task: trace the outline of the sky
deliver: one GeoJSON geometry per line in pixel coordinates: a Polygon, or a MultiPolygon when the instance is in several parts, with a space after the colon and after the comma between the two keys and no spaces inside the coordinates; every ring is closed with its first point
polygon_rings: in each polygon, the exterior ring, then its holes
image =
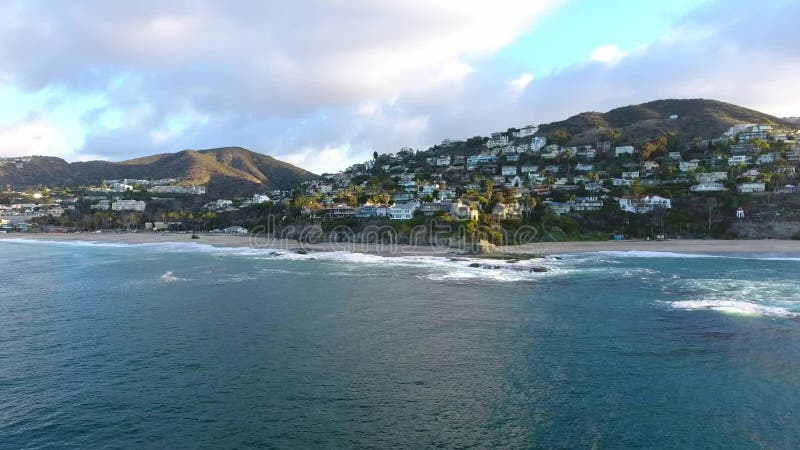
{"type": "Polygon", "coordinates": [[[710,98],[730,102],[779,116],[800,116],[800,0],[672,0],[668,2],[635,2],[620,0],[504,0],[484,1],[372,0],[172,1],[74,1],[0,0],[0,156],[53,155],[70,161],[98,159],[117,161],[156,153],[237,145],[285,160],[317,173],[332,172],[370,158],[373,152],[390,153],[405,147],[424,149],[446,138],[461,139],[521,126],[560,120],[583,111],[600,111],[662,98],[710,98]]]}

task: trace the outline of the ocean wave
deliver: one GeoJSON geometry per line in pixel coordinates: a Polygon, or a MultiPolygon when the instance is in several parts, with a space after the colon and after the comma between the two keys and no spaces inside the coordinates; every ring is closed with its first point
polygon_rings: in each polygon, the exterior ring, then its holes
{"type": "Polygon", "coordinates": [[[753,280],[734,278],[720,278],[712,279],[702,278],[688,279],[674,278],[666,281],[662,287],[662,292],[668,295],[678,295],[690,297],[683,300],[667,302],[674,308],[692,310],[714,310],[722,312],[753,315],[759,315],[779,317],[791,317],[800,316],[800,293],[797,288],[797,282],[778,279],[753,280]]]}
{"type": "MultiPolygon", "coordinates": [[[[756,260],[773,261],[800,261],[800,257],[780,256],[771,256],[763,254],[740,254],[722,255],[694,253],[685,253],[661,251],[642,251],[633,250],[629,251],[601,251],[591,252],[587,254],[603,255],[618,258],[665,258],[688,259],[701,259],[705,258],[722,259],[756,260]]],[[[572,257],[580,255],[586,255],[587,253],[579,253],[575,254],[570,254],[558,255],[562,257],[572,257]]]]}
{"type": "Polygon", "coordinates": [[[187,281],[187,279],[174,276],[172,271],[168,271],[161,275],[160,280],[164,282],[172,282],[183,281],[187,281]]]}
{"type": "Polygon", "coordinates": [[[765,316],[788,318],[800,316],[800,312],[777,306],[771,306],[752,302],[737,300],[719,300],[710,299],[706,300],[691,300],[668,302],[671,307],[675,309],[690,310],[711,310],[724,313],[742,315],[765,316]]]}

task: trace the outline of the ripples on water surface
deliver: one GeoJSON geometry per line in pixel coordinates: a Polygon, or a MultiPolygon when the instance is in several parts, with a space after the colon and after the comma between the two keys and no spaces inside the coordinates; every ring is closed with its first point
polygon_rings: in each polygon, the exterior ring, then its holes
{"type": "Polygon", "coordinates": [[[489,271],[445,258],[384,258],[343,253],[271,256],[262,252],[188,245],[134,246],[5,242],[0,242],[4,265],[0,277],[0,448],[179,447],[498,447],[796,448],[800,434],[800,308],[799,261],[790,259],[694,258],[670,255],[604,253],[495,264],[508,267],[489,271]],[[548,273],[527,273],[509,267],[547,266],[548,273]]]}

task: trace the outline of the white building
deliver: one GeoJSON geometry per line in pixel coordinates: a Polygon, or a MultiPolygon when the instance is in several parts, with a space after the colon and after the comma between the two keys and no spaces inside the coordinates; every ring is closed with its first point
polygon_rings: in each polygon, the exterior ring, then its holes
{"type": "Polygon", "coordinates": [[[615,150],[615,156],[619,157],[620,156],[624,154],[633,154],[634,152],[634,147],[632,146],[617,146],[615,150]]]}
{"type": "Polygon", "coordinates": [[[486,144],[487,148],[491,148],[508,145],[509,141],[508,136],[504,134],[500,133],[494,133],[491,139],[488,140],[486,144]]]}
{"type": "Polygon", "coordinates": [[[775,161],[775,157],[773,153],[769,153],[761,155],[757,158],[757,163],[762,164],[769,164],[774,162],[775,161]]]}
{"type": "Polygon", "coordinates": [[[695,160],[691,160],[693,161],[681,161],[679,164],[679,170],[682,172],[688,172],[696,170],[699,166],[699,161],[695,160]]]}
{"type": "Polygon", "coordinates": [[[504,176],[513,176],[517,175],[517,166],[507,166],[503,165],[501,169],[501,174],[504,176]]]}
{"type": "Polygon", "coordinates": [[[690,190],[694,192],[717,192],[725,190],[724,186],[720,183],[716,182],[703,182],[696,185],[690,187],[690,190]]]}
{"type": "Polygon", "coordinates": [[[398,203],[388,208],[388,214],[390,220],[409,220],[413,218],[415,212],[419,207],[419,202],[408,202],[406,203],[398,203]]]}
{"type": "Polygon", "coordinates": [[[532,138],[530,145],[530,150],[534,152],[538,152],[539,151],[547,145],[546,140],[546,138],[539,136],[532,138]]]}
{"type": "Polygon", "coordinates": [[[619,205],[621,210],[628,212],[639,214],[647,213],[652,211],[657,208],[670,209],[672,200],[655,195],[649,196],[642,197],[626,196],[619,198],[619,205]]]}
{"type": "Polygon", "coordinates": [[[730,166],[734,166],[743,165],[747,164],[749,159],[748,156],[744,155],[735,155],[728,158],[728,165],[730,166]]]}
{"type": "Polygon", "coordinates": [[[103,200],[99,200],[96,204],[91,205],[91,209],[96,210],[108,210],[111,206],[110,201],[106,199],[101,199],[103,200]]]}
{"type": "Polygon", "coordinates": [[[117,200],[112,203],[111,208],[114,211],[144,211],[146,206],[146,202],[137,200],[117,200]]]}
{"type": "Polygon", "coordinates": [[[538,127],[533,125],[529,125],[524,127],[513,133],[513,138],[522,138],[532,136],[538,131],[538,127]]]}
{"type": "Polygon", "coordinates": [[[178,194],[197,195],[201,195],[205,194],[206,190],[205,186],[188,186],[166,185],[160,186],[153,186],[147,190],[152,193],[163,194],[178,194]]]}
{"type": "Polygon", "coordinates": [[[246,228],[239,226],[234,226],[226,228],[223,231],[224,234],[235,234],[240,235],[247,234],[248,232],[246,228]]]}
{"type": "Polygon", "coordinates": [[[456,218],[464,220],[468,220],[477,221],[479,217],[479,213],[477,209],[459,200],[460,201],[453,202],[450,206],[450,215],[456,218]]]}
{"type": "Polygon", "coordinates": [[[436,160],[436,166],[448,166],[451,164],[451,160],[450,156],[439,156],[436,160]]]}
{"type": "Polygon", "coordinates": [[[738,191],[742,193],[746,193],[765,192],[765,183],[759,182],[746,182],[738,184],[738,191]]]}
{"type": "Polygon", "coordinates": [[[699,183],[710,183],[728,180],[728,176],[727,172],[710,172],[708,173],[698,173],[694,176],[699,183]]]}

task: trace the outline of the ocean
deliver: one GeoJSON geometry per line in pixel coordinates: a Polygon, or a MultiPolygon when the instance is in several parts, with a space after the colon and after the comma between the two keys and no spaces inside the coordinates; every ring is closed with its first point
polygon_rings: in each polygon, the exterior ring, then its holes
{"type": "Polygon", "coordinates": [[[187,244],[130,245],[2,240],[0,248],[0,448],[447,448],[797,448],[800,444],[800,259],[601,252],[514,262],[491,262],[500,268],[470,267],[475,261],[433,257],[388,258],[335,252],[303,255],[187,244]],[[534,265],[550,269],[542,274],[512,269],[534,265]]]}

